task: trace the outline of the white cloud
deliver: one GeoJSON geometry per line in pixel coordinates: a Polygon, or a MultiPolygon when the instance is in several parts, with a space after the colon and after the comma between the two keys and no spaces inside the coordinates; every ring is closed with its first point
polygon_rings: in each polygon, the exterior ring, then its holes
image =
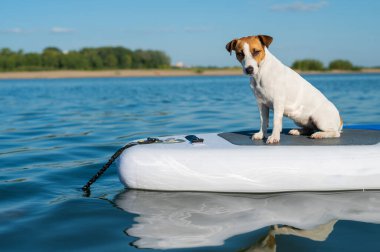
{"type": "MultiPolygon", "coordinates": [[[[14,28],[4,29],[0,29],[0,33],[17,34],[26,34],[40,32],[46,32],[48,30],[37,29],[31,29],[27,30],[22,28],[16,27],[14,28]]],[[[75,30],[70,28],[58,27],[54,27],[49,30],[48,31],[51,33],[68,33],[75,32],[75,30]]]]}
{"type": "Polygon", "coordinates": [[[321,1],[312,3],[299,2],[295,2],[287,4],[277,4],[270,7],[271,10],[274,11],[283,12],[288,11],[297,12],[301,12],[316,11],[322,8],[327,6],[329,4],[325,1],[321,1]]]}
{"type": "Polygon", "coordinates": [[[61,27],[54,27],[50,29],[50,32],[55,33],[70,33],[75,31],[74,29],[61,27]]]}
{"type": "Polygon", "coordinates": [[[17,34],[26,33],[27,31],[23,29],[19,28],[9,28],[11,29],[6,29],[0,30],[0,33],[10,33],[17,34]]]}

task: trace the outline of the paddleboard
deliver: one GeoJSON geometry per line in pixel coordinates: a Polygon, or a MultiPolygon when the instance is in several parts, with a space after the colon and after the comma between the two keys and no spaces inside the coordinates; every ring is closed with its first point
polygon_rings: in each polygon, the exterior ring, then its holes
{"type": "Polygon", "coordinates": [[[284,130],[279,144],[269,145],[262,140],[250,140],[254,131],[249,131],[187,135],[160,137],[157,143],[137,145],[125,150],[118,159],[118,171],[121,182],[129,188],[152,190],[175,191],[243,192],[250,193],[300,191],[331,191],[380,189],[380,130],[366,129],[344,129],[340,138],[324,139],[311,139],[306,136],[292,136],[287,134],[288,130],[284,130]]]}

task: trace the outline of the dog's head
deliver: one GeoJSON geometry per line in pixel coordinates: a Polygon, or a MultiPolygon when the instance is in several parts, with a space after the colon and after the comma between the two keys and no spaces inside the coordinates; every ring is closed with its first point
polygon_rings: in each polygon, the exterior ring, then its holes
{"type": "Polygon", "coordinates": [[[230,41],[226,46],[227,51],[231,54],[233,49],[236,53],[236,57],[241,64],[243,69],[243,72],[248,75],[252,76],[257,73],[260,62],[265,58],[265,47],[269,47],[273,39],[272,37],[265,35],[258,35],[256,36],[252,36],[244,37],[230,41]]]}

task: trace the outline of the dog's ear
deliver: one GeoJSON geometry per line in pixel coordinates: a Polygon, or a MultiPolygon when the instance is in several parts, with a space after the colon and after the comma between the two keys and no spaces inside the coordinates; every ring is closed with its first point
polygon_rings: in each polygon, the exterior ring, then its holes
{"type": "Polygon", "coordinates": [[[238,39],[235,39],[233,40],[228,43],[227,42],[226,49],[230,54],[230,55],[232,54],[232,50],[236,50],[235,49],[238,39]]]}
{"type": "Polygon", "coordinates": [[[261,43],[268,48],[270,47],[268,46],[272,43],[273,39],[271,36],[265,35],[258,35],[258,37],[261,43]]]}

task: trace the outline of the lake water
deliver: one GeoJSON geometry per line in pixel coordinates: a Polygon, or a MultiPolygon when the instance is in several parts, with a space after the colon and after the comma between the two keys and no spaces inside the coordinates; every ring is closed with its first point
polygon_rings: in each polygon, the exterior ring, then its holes
{"type": "MultiPolygon", "coordinates": [[[[256,251],[254,247],[264,246],[273,250],[274,238],[279,251],[379,251],[380,244],[380,203],[380,192],[330,193],[295,193],[271,195],[149,192],[124,189],[118,179],[114,164],[92,187],[91,196],[87,198],[80,189],[119,147],[132,140],[145,137],[192,133],[231,131],[257,128],[259,124],[258,111],[246,77],[242,76],[220,77],[124,78],[29,80],[0,80],[0,251],[25,250],[48,251],[90,250],[95,251],[146,251],[142,248],[173,249],[170,251],[256,251]],[[275,224],[279,225],[275,238],[270,228],[275,224]]],[[[322,91],[339,109],[346,125],[380,125],[380,74],[354,74],[350,75],[310,75],[305,77],[322,91]]],[[[293,122],[284,119],[284,127],[293,127],[293,122]]]]}

